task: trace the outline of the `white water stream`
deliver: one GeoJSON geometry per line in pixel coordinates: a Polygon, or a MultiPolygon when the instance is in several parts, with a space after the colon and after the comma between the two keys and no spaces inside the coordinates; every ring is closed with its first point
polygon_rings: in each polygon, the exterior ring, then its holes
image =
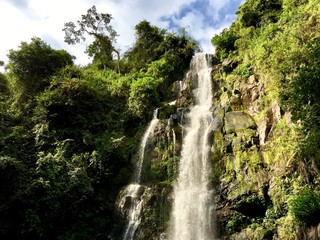
{"type": "Polygon", "coordinates": [[[143,136],[140,144],[139,153],[139,161],[137,165],[136,174],[134,181],[137,183],[140,183],[141,179],[141,174],[143,167],[144,157],[145,153],[145,149],[147,145],[147,143],[150,137],[153,133],[159,122],[159,120],[157,116],[158,114],[158,109],[156,109],[153,114],[153,118],[143,136]]]}
{"type": "Polygon", "coordinates": [[[127,215],[128,219],[128,223],[123,236],[123,240],[133,240],[135,232],[141,222],[141,213],[144,203],[146,197],[150,188],[147,187],[140,184],[141,182],[141,175],[143,167],[143,164],[145,156],[145,149],[150,139],[153,135],[154,131],[160,121],[157,117],[158,113],[158,108],[154,112],[153,118],[145,132],[142,138],[140,143],[139,154],[139,160],[137,164],[137,169],[136,167],[134,178],[134,182],[126,187],[121,195],[121,200],[119,206],[120,211],[125,212],[129,204],[129,210],[127,215]]]}
{"type": "Polygon", "coordinates": [[[197,82],[197,88],[193,91],[195,103],[186,117],[188,123],[185,129],[185,133],[179,166],[179,173],[177,181],[174,187],[174,200],[171,220],[172,228],[169,235],[171,240],[210,240],[214,239],[214,234],[212,216],[212,195],[209,188],[209,177],[211,170],[209,156],[210,148],[209,135],[212,130],[212,125],[213,119],[211,110],[212,104],[211,67],[210,60],[211,56],[202,54],[196,56],[192,59],[190,73],[193,77],[192,81],[197,82]]]}
{"type": "Polygon", "coordinates": [[[120,203],[119,206],[120,209],[125,209],[126,207],[127,201],[129,201],[130,206],[128,214],[128,223],[123,236],[123,240],[130,240],[134,239],[134,235],[136,230],[141,222],[141,211],[143,206],[144,200],[144,198],[147,194],[150,189],[146,187],[139,184],[129,184],[125,189],[120,203]]]}
{"type": "Polygon", "coordinates": [[[176,146],[175,148],[176,144],[176,135],[174,129],[172,129],[173,141],[173,156],[177,155],[176,154],[176,146]]]}

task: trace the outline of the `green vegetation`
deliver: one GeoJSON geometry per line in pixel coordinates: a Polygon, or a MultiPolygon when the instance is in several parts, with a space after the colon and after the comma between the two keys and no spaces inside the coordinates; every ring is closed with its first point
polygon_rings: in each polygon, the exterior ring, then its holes
{"type": "Polygon", "coordinates": [[[317,226],[320,222],[320,195],[316,193],[309,190],[305,190],[300,194],[298,195],[293,197],[289,202],[289,210],[293,216],[303,223],[309,226],[317,226]]]}
{"type": "Polygon", "coordinates": [[[238,231],[248,239],[262,239],[263,235],[279,239],[309,239],[313,227],[318,225],[319,186],[320,160],[319,156],[320,136],[319,107],[320,45],[320,3],[315,0],[269,0],[265,1],[247,0],[237,11],[238,18],[231,26],[212,38],[212,42],[216,48],[215,60],[216,65],[213,77],[216,87],[217,104],[231,111],[243,111],[249,113],[258,125],[260,144],[254,134],[250,143],[245,137],[238,134],[224,134],[225,147],[218,156],[223,159],[214,162],[222,173],[219,181],[228,184],[225,191],[230,202],[240,199],[241,206],[236,205],[237,211],[244,213],[243,206],[255,207],[249,201],[254,195],[263,196],[269,201],[267,206],[257,205],[262,214],[268,208],[262,222],[246,226],[240,220],[243,216],[228,212],[231,221],[222,220],[221,231],[225,231],[228,237],[238,231]],[[262,193],[262,186],[266,187],[267,191],[262,193]],[[270,218],[270,208],[275,214],[270,218]],[[246,143],[243,147],[240,138],[246,143]],[[308,191],[301,190],[308,187],[308,191]]]}
{"type": "Polygon", "coordinates": [[[215,55],[222,61],[226,58],[227,58],[229,54],[236,50],[235,43],[238,38],[238,37],[235,32],[231,29],[224,29],[221,33],[220,35],[215,35],[212,39],[212,44],[216,47],[216,51],[215,55]]]}
{"type": "MultiPolygon", "coordinates": [[[[121,188],[129,182],[132,177],[134,160],[142,133],[152,116],[152,111],[161,106],[171,98],[172,83],[184,74],[194,53],[199,49],[198,44],[185,32],[171,33],[143,21],[136,26],[137,40],[122,60],[113,44],[117,35],[111,24],[112,15],[99,13],[94,6],[78,21],[66,23],[64,29],[66,42],[73,44],[83,41],[89,34],[95,38],[87,50],[88,55],[93,57],[92,63],[84,67],[74,66],[72,56],[64,50],[55,50],[39,38],[35,37],[28,43],[23,41],[17,49],[8,51],[9,62],[6,74],[0,73],[0,239],[107,239],[114,225],[114,214],[116,198],[121,188]],[[153,36],[157,41],[157,45],[151,45],[142,35],[153,36]],[[140,54],[140,49],[149,48],[147,53],[140,54]],[[113,59],[113,52],[118,56],[113,59]],[[160,51],[154,51],[156,46],[160,51]]],[[[155,178],[163,178],[161,164],[151,166],[153,170],[159,174],[155,178]]]]}
{"type": "MultiPolygon", "coordinates": [[[[116,199],[120,189],[128,183],[132,177],[141,135],[152,117],[153,110],[159,107],[161,124],[148,152],[150,159],[144,163],[146,171],[143,181],[152,186],[153,192],[145,209],[145,219],[153,224],[146,234],[165,229],[169,215],[169,204],[163,195],[170,196],[171,185],[176,176],[181,148],[181,129],[177,123],[177,117],[171,119],[172,128],[168,131],[164,122],[177,111],[177,107],[167,104],[176,98],[174,82],[182,79],[194,54],[200,50],[198,43],[183,29],[176,33],[166,31],[143,20],[135,26],[135,43],[121,56],[114,44],[118,36],[112,26],[111,14],[100,13],[94,6],[76,22],[69,22],[64,25],[65,41],[70,44],[76,44],[91,36],[93,40],[85,52],[93,58],[92,63],[82,67],[73,65],[74,57],[64,50],[56,50],[36,36],[29,43],[23,41],[18,48],[9,50],[7,72],[0,77],[0,239],[107,239],[116,222],[114,216],[116,199]],[[173,128],[177,143],[173,146],[173,128]],[[160,211],[159,206],[167,208],[160,211]]],[[[220,194],[217,198],[219,208],[217,212],[222,239],[238,239],[233,234],[239,234],[248,239],[301,239],[319,224],[320,193],[320,147],[320,85],[320,4],[318,0],[247,0],[237,11],[238,18],[231,26],[211,39],[216,48],[213,75],[216,108],[215,115],[218,119],[219,127],[212,133],[212,164],[214,169],[209,180],[220,194]]],[[[182,97],[187,103],[191,98],[188,86],[182,97]]],[[[149,222],[142,222],[142,226],[147,226],[149,222]]]]}
{"type": "Polygon", "coordinates": [[[11,49],[8,54],[9,62],[7,67],[9,70],[9,75],[15,88],[16,94],[21,94],[22,101],[30,100],[37,92],[42,91],[50,84],[50,77],[63,67],[73,64],[73,57],[64,50],[55,50],[53,49],[39,38],[33,37],[30,43],[22,42],[18,50],[11,49]]]}

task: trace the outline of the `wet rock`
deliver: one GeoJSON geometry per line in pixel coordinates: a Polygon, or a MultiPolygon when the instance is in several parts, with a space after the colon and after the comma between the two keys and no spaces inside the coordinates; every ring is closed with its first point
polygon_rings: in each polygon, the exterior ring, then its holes
{"type": "Polygon", "coordinates": [[[259,100],[261,93],[260,91],[259,93],[259,89],[257,85],[249,84],[245,84],[242,90],[242,103],[244,106],[244,107],[248,109],[248,113],[251,115],[254,115],[258,113],[259,111],[259,100]]]}
{"type": "Polygon", "coordinates": [[[220,103],[221,107],[224,107],[229,105],[230,103],[230,99],[232,95],[231,91],[227,90],[225,91],[223,91],[220,97],[220,103]]]}
{"type": "Polygon", "coordinates": [[[224,140],[222,132],[219,130],[215,130],[213,131],[212,146],[212,150],[211,148],[212,154],[212,158],[217,161],[220,160],[222,154],[224,150],[224,140]]]}
{"type": "Polygon", "coordinates": [[[222,129],[224,125],[225,109],[224,107],[218,107],[213,109],[213,125],[212,127],[213,131],[222,129]]]}
{"type": "Polygon", "coordinates": [[[234,110],[232,111],[240,111],[242,108],[242,104],[241,95],[232,95],[229,100],[229,104],[232,109],[234,110]]]}
{"type": "Polygon", "coordinates": [[[168,187],[164,186],[156,185],[150,186],[150,190],[146,196],[146,199],[142,211],[141,223],[138,228],[135,235],[135,239],[152,239],[156,240],[165,239],[166,235],[164,233],[166,229],[166,224],[170,218],[171,200],[170,200],[172,189],[168,187]]]}

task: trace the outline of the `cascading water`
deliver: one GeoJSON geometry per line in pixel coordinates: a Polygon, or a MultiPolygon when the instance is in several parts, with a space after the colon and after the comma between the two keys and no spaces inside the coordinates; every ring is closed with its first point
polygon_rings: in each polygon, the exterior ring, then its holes
{"type": "Polygon", "coordinates": [[[178,85],[177,83],[178,89],[178,98],[181,94],[181,91],[185,90],[185,86],[184,81],[178,81],[178,85]]]}
{"type": "Polygon", "coordinates": [[[166,128],[167,136],[168,146],[170,146],[171,140],[170,134],[171,130],[171,119],[169,118],[167,122],[166,128]]]}
{"type": "Polygon", "coordinates": [[[134,184],[134,183],[127,186],[124,191],[119,206],[120,209],[125,209],[127,204],[131,206],[130,207],[129,210],[127,214],[128,218],[128,223],[125,231],[123,236],[123,240],[132,240],[134,237],[135,232],[141,222],[141,212],[143,205],[144,201],[144,197],[148,192],[150,189],[146,187],[139,184],[134,184]]]}
{"type": "Polygon", "coordinates": [[[184,137],[179,168],[179,172],[177,182],[174,188],[174,198],[173,209],[171,218],[172,228],[170,234],[170,239],[175,240],[208,240],[214,238],[214,234],[212,216],[212,195],[209,186],[209,176],[211,172],[209,157],[210,146],[209,141],[209,135],[212,130],[212,125],[213,119],[211,110],[212,104],[211,67],[211,55],[196,55],[192,60],[189,74],[192,74],[192,81],[196,82],[197,88],[193,91],[195,102],[187,115],[188,125],[185,129],[186,133],[184,137]]]}
{"type": "Polygon", "coordinates": [[[128,219],[128,223],[123,236],[123,240],[133,240],[135,232],[137,229],[141,221],[141,213],[145,198],[151,188],[145,187],[147,186],[140,185],[141,181],[141,175],[143,167],[143,164],[145,156],[145,149],[148,143],[148,141],[152,135],[160,120],[157,118],[158,112],[158,108],[154,112],[153,118],[143,136],[140,144],[139,153],[139,159],[135,173],[133,183],[127,186],[124,190],[121,195],[121,200],[119,204],[119,208],[121,212],[126,212],[126,208],[128,210],[126,214],[128,219]]]}
{"type": "Polygon", "coordinates": [[[142,173],[144,159],[145,149],[147,145],[147,141],[149,140],[150,134],[154,132],[155,129],[159,122],[158,115],[158,109],[156,109],[153,114],[153,118],[143,136],[140,144],[139,155],[139,161],[137,165],[136,174],[134,181],[138,183],[140,183],[141,179],[141,171],[142,173]]]}
{"type": "Polygon", "coordinates": [[[173,150],[172,148],[173,152],[173,156],[175,156],[176,152],[176,146],[175,148],[176,144],[176,135],[174,129],[172,129],[172,134],[173,138],[172,136],[173,140],[173,150]]]}

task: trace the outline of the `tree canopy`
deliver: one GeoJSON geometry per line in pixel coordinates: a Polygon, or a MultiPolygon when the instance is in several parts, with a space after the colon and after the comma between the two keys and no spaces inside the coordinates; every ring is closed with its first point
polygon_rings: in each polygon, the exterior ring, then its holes
{"type": "MultiPolygon", "coordinates": [[[[107,13],[99,13],[93,5],[78,21],[66,23],[63,29],[66,43],[73,44],[89,41],[86,53],[94,59],[86,66],[73,65],[73,57],[67,51],[54,49],[42,39],[35,37],[29,42],[23,42],[15,49],[9,50],[9,62],[4,73],[0,73],[0,239],[109,239],[117,220],[114,216],[118,192],[132,179],[138,153],[140,140],[151,119],[155,109],[159,108],[160,123],[154,138],[146,148],[151,157],[145,167],[147,171],[145,179],[151,187],[149,202],[152,206],[144,211],[142,222],[150,228],[144,237],[158,227],[157,222],[162,223],[161,231],[167,226],[167,218],[158,216],[169,209],[164,209],[165,195],[170,193],[177,171],[184,130],[179,125],[180,114],[189,113],[176,108],[192,103],[192,90],[197,83],[190,81],[175,104],[179,81],[183,79],[193,55],[200,50],[199,44],[184,29],[174,32],[155,26],[145,19],[135,26],[135,41],[122,57],[116,47],[117,34],[112,25],[112,16],[107,13]],[[17,103],[17,96],[21,98],[22,104],[17,103]]],[[[220,226],[222,238],[244,236],[269,239],[274,238],[288,239],[286,234],[293,229],[302,229],[304,223],[310,226],[319,224],[319,217],[320,145],[320,27],[320,5],[318,0],[248,0],[238,9],[236,22],[211,39],[216,48],[215,63],[211,73],[214,91],[212,111],[217,114],[218,125],[213,132],[210,161],[215,172],[208,178],[219,187],[223,187],[223,197],[215,198],[222,207],[216,211],[224,210],[220,226]],[[258,125],[229,134],[225,132],[225,116],[231,111],[254,111],[253,118],[258,125]],[[249,208],[253,206],[263,209],[263,214],[251,216],[239,211],[240,205],[249,208]],[[265,145],[260,144],[260,138],[265,133],[265,145]],[[265,128],[262,134],[255,129],[265,128]],[[258,182],[244,181],[256,178],[258,182]],[[306,186],[308,191],[300,191],[306,186]]]]}
{"type": "Polygon", "coordinates": [[[23,89],[23,94],[28,95],[33,95],[36,91],[40,91],[49,85],[49,81],[50,76],[54,75],[58,70],[68,65],[73,65],[73,57],[69,53],[64,50],[56,50],[46,43],[37,37],[33,37],[30,43],[25,42],[21,42],[18,50],[11,49],[8,55],[9,61],[8,68],[12,76],[16,81],[17,85],[23,89]]]}
{"type": "MultiPolygon", "coordinates": [[[[194,39],[189,36],[187,32],[183,29],[178,33],[170,33],[166,30],[151,25],[149,21],[143,20],[135,26],[135,33],[136,41],[132,47],[125,53],[125,57],[132,68],[139,70],[146,67],[150,62],[158,60],[165,55],[171,54],[177,56],[181,59],[182,68],[188,67],[182,62],[184,61],[188,64],[195,52],[199,52],[201,50],[199,44],[194,39]]],[[[176,67],[180,67],[177,63],[176,67]]]]}
{"type": "Polygon", "coordinates": [[[32,38],[30,43],[22,42],[18,49],[8,51],[9,63],[6,67],[8,72],[0,75],[0,233],[0,239],[108,239],[108,233],[113,226],[114,204],[120,188],[127,184],[132,174],[134,157],[138,149],[141,132],[152,116],[152,110],[159,107],[172,97],[173,82],[180,79],[189,66],[192,56],[199,48],[198,43],[185,32],[171,33],[143,21],[136,26],[136,41],[121,60],[115,45],[117,34],[111,23],[112,18],[110,14],[100,13],[94,5],[76,22],[69,22],[64,25],[65,41],[71,45],[93,38],[85,52],[93,58],[92,64],[84,67],[75,66],[71,55],[64,50],[56,50],[38,37],[32,38]],[[11,104],[20,90],[23,104],[11,104]],[[117,64],[113,59],[114,52],[117,56],[117,64]]]}
{"type": "Polygon", "coordinates": [[[65,42],[69,44],[74,44],[79,43],[82,41],[86,41],[87,36],[94,36],[94,41],[87,47],[87,52],[89,56],[93,56],[96,61],[100,61],[104,68],[110,66],[110,62],[112,62],[112,53],[115,53],[117,56],[117,69],[120,73],[120,52],[115,48],[114,43],[116,42],[117,32],[115,31],[110,23],[112,19],[111,14],[105,13],[98,13],[96,8],[94,5],[89,9],[88,9],[86,14],[82,15],[80,19],[76,23],[70,22],[65,23],[63,30],[65,33],[65,42]]]}

